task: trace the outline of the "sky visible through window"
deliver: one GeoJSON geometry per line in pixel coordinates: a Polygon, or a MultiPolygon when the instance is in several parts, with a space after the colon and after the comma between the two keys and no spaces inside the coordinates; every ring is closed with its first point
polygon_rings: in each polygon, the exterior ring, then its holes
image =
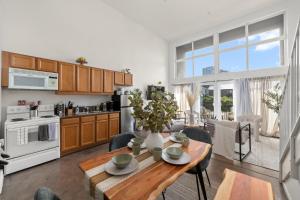
{"type": "MultiPolygon", "coordinates": [[[[265,43],[265,44],[249,46],[249,69],[258,69],[272,67],[277,67],[281,65],[281,58],[280,51],[281,53],[280,45],[280,41],[274,41],[276,42],[265,43]]],[[[246,48],[241,48],[230,51],[220,52],[219,56],[220,62],[220,68],[221,72],[228,72],[242,71],[246,70],[246,48]]],[[[213,59],[210,57],[203,57],[201,58],[194,58],[195,72],[195,76],[205,75],[203,69],[208,67],[208,68],[213,66],[213,59]]],[[[275,38],[280,36],[280,31],[277,29],[270,31],[261,33],[254,35],[248,37],[250,44],[254,42],[263,41],[269,39],[275,38]]],[[[193,62],[186,62],[185,66],[185,77],[189,77],[193,76],[193,62]]],[[[241,39],[241,41],[235,40],[224,45],[231,47],[233,43],[236,44],[243,44],[245,39],[241,39]]],[[[191,56],[192,52],[187,52],[187,55],[191,56]]],[[[206,70],[206,75],[209,70],[206,70]]]]}

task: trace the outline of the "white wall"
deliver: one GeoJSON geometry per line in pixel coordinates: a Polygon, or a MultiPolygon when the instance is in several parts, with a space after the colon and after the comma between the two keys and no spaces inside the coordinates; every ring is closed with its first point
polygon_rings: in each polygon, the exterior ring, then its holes
{"type": "MultiPolygon", "coordinates": [[[[300,15],[300,1],[298,0],[287,0],[288,5],[287,9],[288,25],[288,54],[290,59],[291,55],[293,44],[295,38],[297,25],[299,23],[300,15]]],[[[300,180],[297,180],[292,178],[288,178],[287,180],[283,182],[283,185],[287,194],[288,198],[292,200],[297,199],[299,199],[300,193],[299,189],[300,187],[300,180]]],[[[300,145],[300,144],[296,144],[299,145],[300,145]]],[[[283,148],[282,146],[281,149],[283,148]]]]}
{"type": "MultiPolygon", "coordinates": [[[[74,62],[77,57],[82,56],[86,57],[90,66],[119,70],[129,67],[134,75],[134,87],[144,88],[149,84],[155,84],[159,81],[166,85],[167,83],[168,49],[167,42],[146,29],[142,26],[135,23],[114,9],[105,4],[100,0],[30,0],[0,0],[2,3],[2,13],[3,17],[2,32],[2,49],[8,51],[17,52],[42,57],[70,62],[74,62]]],[[[81,96],[77,97],[73,96],[63,97],[55,95],[53,92],[26,92],[10,90],[4,90],[2,97],[2,107],[15,104],[18,99],[35,100],[41,99],[45,103],[55,103],[60,100],[68,98],[82,103],[91,104],[102,99],[94,96],[81,96]]]]}

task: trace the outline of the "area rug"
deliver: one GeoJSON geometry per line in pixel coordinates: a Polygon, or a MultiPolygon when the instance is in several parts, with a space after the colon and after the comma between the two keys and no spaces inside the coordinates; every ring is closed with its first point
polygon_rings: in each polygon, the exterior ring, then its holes
{"type": "MultiPolygon", "coordinates": [[[[270,137],[260,136],[260,141],[256,142],[252,136],[252,149],[251,153],[242,161],[248,163],[274,170],[279,171],[279,138],[274,138],[270,137]]],[[[249,145],[248,141],[243,147],[242,152],[246,152],[248,149],[249,145]]],[[[239,160],[239,156],[236,152],[235,156],[235,160],[239,160]]],[[[238,144],[236,144],[235,148],[237,152],[238,150],[238,144]]]]}

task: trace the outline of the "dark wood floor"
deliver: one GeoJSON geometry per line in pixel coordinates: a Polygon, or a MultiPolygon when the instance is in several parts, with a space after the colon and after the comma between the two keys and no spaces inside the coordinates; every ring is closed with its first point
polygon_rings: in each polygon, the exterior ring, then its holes
{"type": "MultiPolygon", "coordinates": [[[[91,199],[84,188],[84,174],[79,170],[78,163],[92,157],[103,153],[108,150],[108,145],[103,145],[98,147],[97,147],[69,155],[57,160],[40,165],[5,177],[3,192],[0,196],[0,200],[29,200],[33,199],[34,192],[41,186],[45,186],[50,188],[63,200],[77,200],[91,199]]],[[[209,199],[213,199],[217,189],[222,180],[224,168],[227,168],[253,176],[271,182],[273,187],[274,193],[277,200],[281,199],[286,200],[281,186],[278,181],[278,172],[249,164],[236,161],[231,161],[218,156],[213,156],[208,171],[212,185],[210,188],[204,175],[204,178],[209,199]]],[[[196,194],[195,177],[191,175],[184,175],[166,191],[167,200],[192,199],[197,199],[196,194]]],[[[163,199],[160,196],[159,199],[163,199]]]]}

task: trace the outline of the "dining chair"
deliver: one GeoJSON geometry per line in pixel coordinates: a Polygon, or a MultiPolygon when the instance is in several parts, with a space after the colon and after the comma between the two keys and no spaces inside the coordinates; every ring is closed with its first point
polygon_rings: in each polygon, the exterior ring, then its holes
{"type": "MultiPolygon", "coordinates": [[[[203,193],[204,199],[207,199],[206,194],[206,192],[202,176],[202,172],[204,171],[208,180],[209,186],[211,186],[210,180],[206,169],[207,169],[208,166],[211,158],[212,153],[212,149],[211,147],[208,153],[204,159],[195,167],[186,172],[188,173],[197,175],[196,176],[196,181],[197,185],[198,197],[200,200],[200,196],[199,183],[200,181],[202,191],[203,193]]],[[[203,129],[202,129],[198,127],[188,127],[183,130],[183,134],[184,133],[191,139],[210,144],[212,144],[212,142],[210,134],[203,129]]]]}
{"type": "Polygon", "coordinates": [[[34,196],[34,200],[60,200],[60,198],[48,188],[44,187],[39,188],[37,191],[36,191],[34,196]]]}
{"type": "Polygon", "coordinates": [[[113,137],[109,144],[109,151],[110,151],[121,148],[127,146],[127,145],[133,137],[134,138],[136,137],[131,133],[122,133],[118,135],[114,137],[113,137]]]}

